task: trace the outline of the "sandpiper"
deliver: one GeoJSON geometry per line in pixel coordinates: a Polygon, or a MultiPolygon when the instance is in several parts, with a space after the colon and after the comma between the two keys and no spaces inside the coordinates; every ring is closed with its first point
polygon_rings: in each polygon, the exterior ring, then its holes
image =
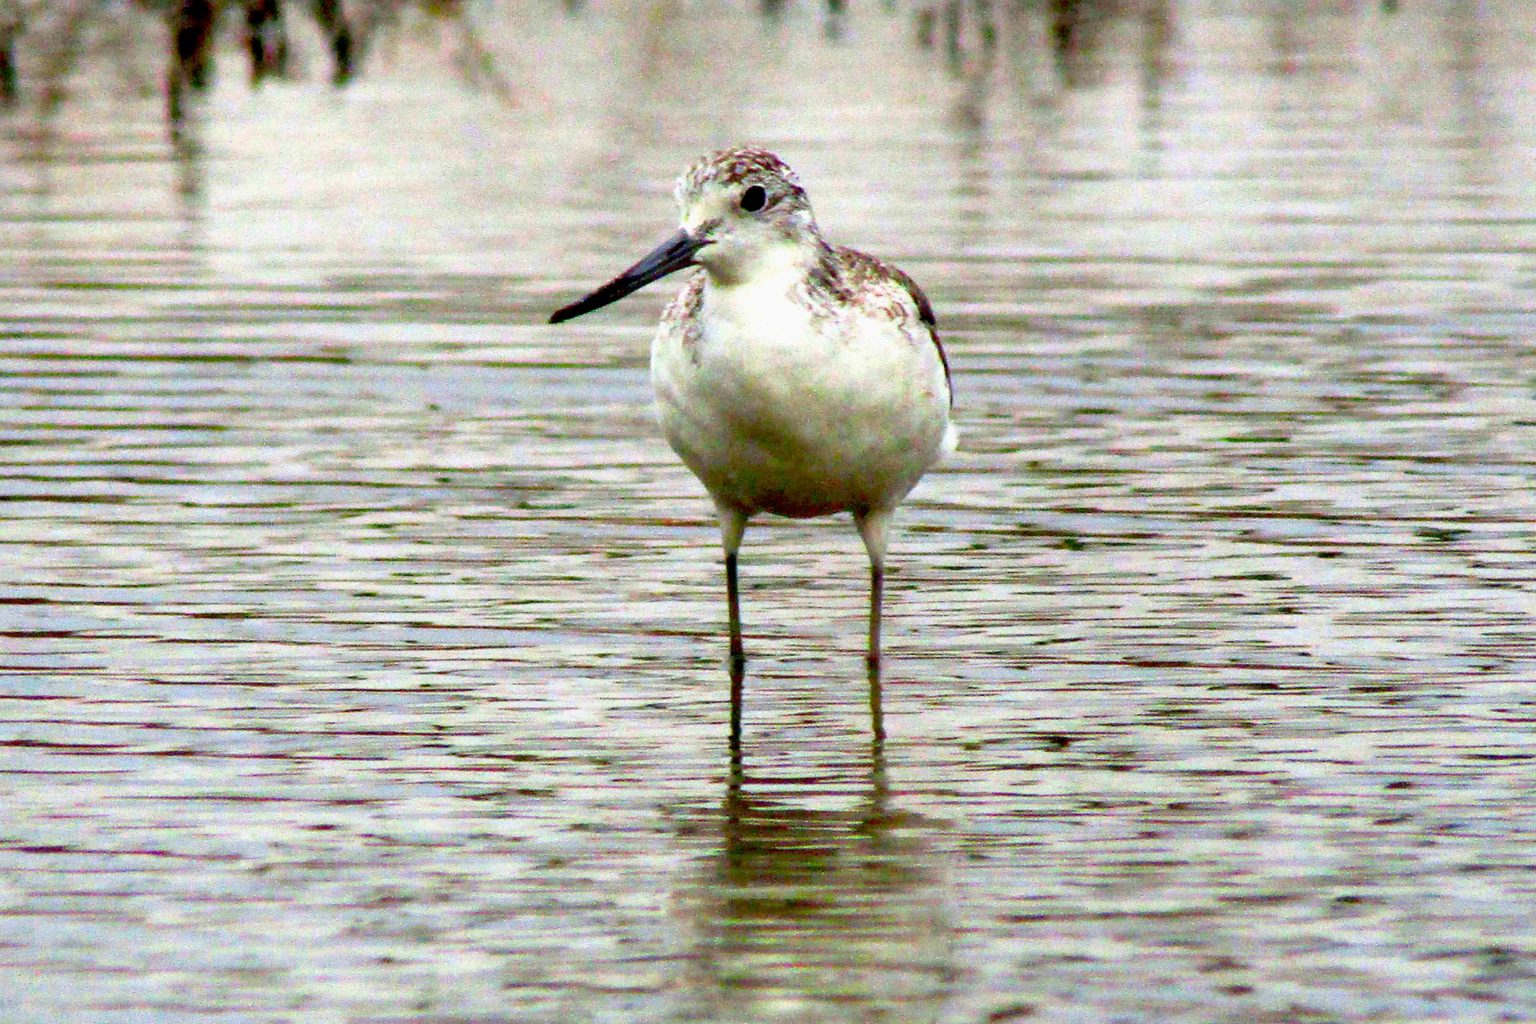
{"type": "Polygon", "coordinates": [[[554,324],[591,312],[684,267],[699,267],[665,311],[652,346],[651,375],[665,438],[715,500],[725,553],[733,692],[733,740],[739,736],[740,683],[744,662],[738,587],[738,553],[749,518],[763,512],[799,518],[851,512],[871,561],[867,657],[876,736],[881,737],[878,692],[883,571],[892,514],[923,474],[955,447],[950,376],[931,305],[916,283],[901,270],[870,255],[824,241],[797,175],[777,156],[760,148],[726,148],[699,160],[680,177],[675,190],[682,228],[615,279],[552,315],[554,324]]]}

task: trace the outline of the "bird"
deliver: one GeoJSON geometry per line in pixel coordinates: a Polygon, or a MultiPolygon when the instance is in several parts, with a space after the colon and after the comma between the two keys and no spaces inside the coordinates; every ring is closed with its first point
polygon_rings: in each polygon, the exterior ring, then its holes
{"type": "Polygon", "coordinates": [[[741,683],[746,663],[740,609],[738,557],[749,520],[764,513],[800,519],[849,512],[870,558],[870,593],[866,656],[876,739],[884,736],[879,704],[880,636],[886,556],[893,514],[922,476],[956,448],[951,374],[931,303],[911,277],[883,259],[824,240],[798,175],[777,155],[756,146],[736,146],[705,155],[681,173],[674,192],[682,223],[674,234],[612,280],[551,314],[555,325],[600,309],[673,272],[693,268],[679,294],[665,309],[652,343],[650,369],[659,423],[666,440],[711,496],[717,513],[725,559],[732,697],[732,741],[739,744],[741,683]]]}

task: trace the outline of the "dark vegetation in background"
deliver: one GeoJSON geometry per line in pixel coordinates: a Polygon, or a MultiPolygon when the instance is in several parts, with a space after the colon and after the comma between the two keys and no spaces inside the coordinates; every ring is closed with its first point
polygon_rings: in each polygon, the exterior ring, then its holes
{"type": "MultiPolygon", "coordinates": [[[[0,106],[18,106],[31,91],[44,113],[54,108],[67,96],[66,80],[95,38],[113,34],[102,25],[135,13],[164,19],[168,54],[162,82],[168,121],[174,135],[180,128],[191,95],[207,90],[213,78],[215,52],[221,32],[238,31],[253,85],[290,75],[290,19],[310,18],[325,41],[331,82],[339,88],[355,77],[376,34],[410,12],[449,21],[459,26],[462,51],[460,65],[468,80],[510,101],[513,91],[497,69],[492,50],[481,42],[460,0],[136,0],[130,6],[110,0],[0,0],[0,106]],[[25,62],[30,73],[24,80],[20,67],[25,62]]],[[[1044,16],[1052,52],[1064,71],[1087,49],[1102,23],[1117,15],[1132,14],[1159,0],[915,0],[910,4],[916,45],[943,54],[952,70],[971,58],[984,60],[1000,43],[999,23],[1025,10],[1044,16]]],[[[821,10],[826,37],[835,41],[842,36],[851,0],[755,0],[762,17],[771,21],[781,18],[796,4],[821,10]]],[[[578,18],[602,0],[546,0],[553,15],[578,18]]],[[[896,0],[878,0],[878,6],[888,12],[897,8],[896,0]]],[[[1380,0],[1384,11],[1396,11],[1399,0],[1380,0]]]]}

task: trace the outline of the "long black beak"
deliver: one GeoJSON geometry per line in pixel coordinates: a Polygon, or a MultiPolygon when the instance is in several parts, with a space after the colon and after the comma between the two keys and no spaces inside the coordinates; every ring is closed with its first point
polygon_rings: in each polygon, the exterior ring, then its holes
{"type": "Polygon", "coordinates": [[[616,278],[584,297],[556,311],[549,319],[552,324],[572,319],[612,303],[656,280],[694,263],[694,254],[709,242],[691,235],[685,230],[680,230],[616,278]]]}

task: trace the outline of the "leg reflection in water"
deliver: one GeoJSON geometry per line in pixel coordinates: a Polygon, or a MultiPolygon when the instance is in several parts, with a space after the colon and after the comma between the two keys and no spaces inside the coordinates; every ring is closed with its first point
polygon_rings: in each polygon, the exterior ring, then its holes
{"type": "Polygon", "coordinates": [[[934,840],[942,825],[893,806],[881,741],[875,740],[866,759],[808,777],[802,770],[749,773],[735,759],[721,806],[688,823],[688,832],[718,837],[693,874],[679,887],[677,904],[688,941],[685,1001],[700,1019],[715,1021],[926,1021],[936,1019],[956,977],[945,870],[934,840]]]}

